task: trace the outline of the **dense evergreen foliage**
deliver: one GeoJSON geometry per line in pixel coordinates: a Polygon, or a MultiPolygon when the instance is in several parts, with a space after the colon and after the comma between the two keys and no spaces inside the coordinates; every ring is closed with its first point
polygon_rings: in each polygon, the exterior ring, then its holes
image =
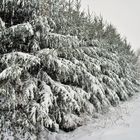
{"type": "Polygon", "coordinates": [[[110,24],[106,24],[101,17],[93,17],[90,13],[86,14],[80,10],[80,0],[40,0],[1,0],[0,3],[0,113],[0,127],[1,139],[8,137],[27,140],[28,139],[37,139],[41,140],[41,134],[43,130],[50,131],[59,131],[59,129],[66,131],[70,131],[82,125],[86,116],[93,116],[97,113],[104,113],[111,105],[115,106],[121,102],[126,100],[138,91],[139,81],[138,83],[137,57],[131,49],[130,44],[117,33],[116,29],[110,24]]]}

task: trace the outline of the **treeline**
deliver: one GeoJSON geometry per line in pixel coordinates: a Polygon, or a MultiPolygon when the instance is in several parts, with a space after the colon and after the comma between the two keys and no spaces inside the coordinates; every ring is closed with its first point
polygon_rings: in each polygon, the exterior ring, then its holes
{"type": "Polygon", "coordinates": [[[67,35],[76,36],[79,38],[78,39],[86,41],[91,45],[92,40],[96,40],[100,41],[100,40],[115,46],[115,45],[117,46],[112,49],[114,49],[121,53],[122,51],[126,53],[132,52],[133,53],[131,50],[131,45],[127,42],[126,38],[121,37],[121,36],[117,31],[115,27],[111,24],[104,21],[103,17],[99,16],[92,15],[89,9],[88,12],[86,12],[82,11],[81,6],[81,0],[44,0],[43,3],[43,11],[39,12],[43,15],[48,15],[54,22],[54,24],[51,23],[54,32],[60,34],[67,35]]]}
{"type": "Polygon", "coordinates": [[[124,101],[138,92],[139,82],[139,74],[137,70],[137,62],[138,58],[132,50],[130,45],[125,38],[124,40],[112,25],[105,22],[102,17],[92,16],[90,12],[86,13],[81,10],[81,0],[1,0],[0,3],[0,112],[1,110],[0,117],[1,134],[0,139],[8,137],[27,140],[28,139],[37,139],[41,140],[43,136],[47,135],[48,131],[59,131],[60,129],[68,132],[73,130],[82,125],[86,117],[92,117],[97,113],[103,113],[111,106],[115,106],[124,101]]]}

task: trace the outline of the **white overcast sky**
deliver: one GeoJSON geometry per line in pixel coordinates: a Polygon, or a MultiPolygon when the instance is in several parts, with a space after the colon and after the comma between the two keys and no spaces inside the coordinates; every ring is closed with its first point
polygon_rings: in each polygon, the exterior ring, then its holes
{"type": "Polygon", "coordinates": [[[120,34],[121,32],[121,35],[126,37],[128,41],[129,42],[130,42],[133,48],[133,49],[137,50],[136,49],[140,48],[140,0],[82,0],[82,7],[86,10],[89,4],[89,6],[91,11],[94,11],[92,12],[97,14],[95,15],[99,15],[101,14],[106,21],[107,19],[107,22],[111,22],[117,29],[120,34]]]}

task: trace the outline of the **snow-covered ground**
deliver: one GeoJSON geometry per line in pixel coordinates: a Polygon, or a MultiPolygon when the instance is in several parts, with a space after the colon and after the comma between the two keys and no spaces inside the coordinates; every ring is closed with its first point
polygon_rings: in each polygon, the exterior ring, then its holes
{"type": "Polygon", "coordinates": [[[114,108],[110,108],[110,110],[107,114],[103,116],[99,116],[98,119],[94,119],[89,121],[86,125],[79,128],[73,132],[67,134],[65,133],[57,135],[54,136],[56,140],[140,140],[140,96],[137,95],[130,100],[121,104],[120,105],[120,106],[114,108]]]}

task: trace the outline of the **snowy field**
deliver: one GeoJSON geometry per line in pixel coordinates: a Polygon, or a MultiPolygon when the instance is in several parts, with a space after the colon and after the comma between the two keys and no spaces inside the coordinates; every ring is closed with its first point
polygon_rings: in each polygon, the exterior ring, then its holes
{"type": "Polygon", "coordinates": [[[104,116],[99,116],[99,118],[88,122],[87,123],[86,125],[79,128],[73,132],[66,134],[59,134],[59,136],[57,135],[54,136],[53,139],[60,140],[140,140],[140,96],[136,96],[132,99],[130,100],[121,104],[120,106],[114,108],[110,108],[110,111],[104,116]]]}

